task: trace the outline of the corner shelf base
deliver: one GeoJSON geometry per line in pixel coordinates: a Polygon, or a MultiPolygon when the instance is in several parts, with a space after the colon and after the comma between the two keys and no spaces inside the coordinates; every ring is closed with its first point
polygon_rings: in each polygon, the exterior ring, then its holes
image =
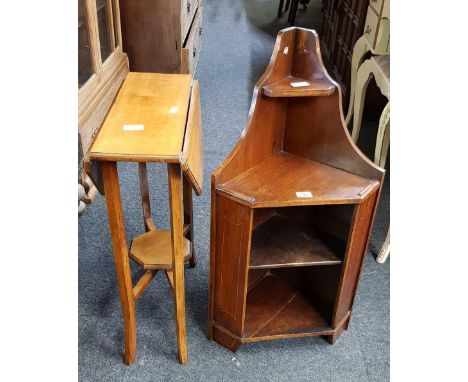
{"type": "Polygon", "coordinates": [[[315,333],[319,335],[327,334],[333,331],[323,314],[325,310],[331,313],[331,307],[327,307],[320,303],[320,308],[315,304],[317,303],[307,296],[300,290],[296,288],[280,277],[268,273],[265,277],[248,292],[245,322],[243,339],[257,340],[280,336],[287,336],[293,334],[310,334],[315,333]]]}
{"type": "Polygon", "coordinates": [[[241,344],[260,341],[290,338],[296,338],[312,336],[320,336],[333,345],[344,330],[348,330],[349,313],[341,323],[333,330],[325,316],[331,314],[332,307],[322,301],[310,297],[293,286],[281,277],[272,274],[268,274],[258,283],[250,289],[247,298],[247,304],[244,331],[244,336],[240,338],[216,323],[212,321],[212,334],[211,339],[232,352],[236,352],[241,344]]]}

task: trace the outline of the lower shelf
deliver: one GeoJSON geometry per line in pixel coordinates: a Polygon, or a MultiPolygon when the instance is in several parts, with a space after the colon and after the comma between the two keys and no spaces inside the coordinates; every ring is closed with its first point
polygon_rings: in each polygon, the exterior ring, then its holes
{"type": "Polygon", "coordinates": [[[330,316],[332,307],[321,301],[312,298],[299,289],[292,286],[284,278],[269,274],[248,292],[243,339],[250,339],[274,336],[288,336],[296,334],[309,334],[314,333],[318,335],[331,333],[332,329],[325,316],[330,316]]]}
{"type": "MultiPolygon", "coordinates": [[[[130,257],[134,259],[143,269],[160,270],[172,270],[172,250],[171,231],[167,230],[160,230],[152,230],[134,238],[130,250],[130,257]]],[[[191,255],[190,248],[190,241],[184,238],[184,261],[189,259],[191,255]]]]}

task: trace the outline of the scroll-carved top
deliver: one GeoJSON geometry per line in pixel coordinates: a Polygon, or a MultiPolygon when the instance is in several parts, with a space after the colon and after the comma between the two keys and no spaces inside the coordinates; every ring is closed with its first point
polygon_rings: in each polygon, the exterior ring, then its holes
{"type": "Polygon", "coordinates": [[[351,139],[343,118],[340,87],[328,74],[321,59],[319,40],[316,31],[294,27],[282,30],[278,34],[270,63],[255,87],[248,122],[239,141],[223,164],[213,174],[212,180],[218,193],[254,208],[259,207],[346,203],[360,203],[376,191],[385,172],[363,155],[351,139]],[[297,197],[297,191],[308,191],[314,196],[307,199],[297,197]]]}

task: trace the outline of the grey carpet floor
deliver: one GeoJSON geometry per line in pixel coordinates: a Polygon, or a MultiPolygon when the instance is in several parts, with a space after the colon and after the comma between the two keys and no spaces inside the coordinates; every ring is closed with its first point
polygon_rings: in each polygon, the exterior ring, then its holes
{"type": "MultiPolygon", "coordinates": [[[[100,196],[88,207],[79,222],[79,379],[83,381],[272,381],[389,381],[389,283],[390,261],[383,265],[376,263],[374,257],[385,236],[389,218],[389,175],[387,178],[370,242],[349,328],[333,346],[321,338],[315,337],[246,344],[235,355],[206,338],[209,256],[210,197],[209,175],[224,159],[240,136],[246,122],[254,84],[268,64],[277,31],[287,26],[286,17],[276,20],[277,0],[204,0],[203,44],[196,75],[200,82],[205,140],[205,187],[203,195],[195,199],[194,212],[198,264],[196,268],[186,270],[186,309],[189,363],[182,367],[178,362],[172,296],[165,279],[160,273],[137,303],[137,358],[134,365],[127,367],[122,363],[123,341],[122,322],[104,197],[100,196]]],[[[119,169],[128,239],[143,232],[136,164],[121,163],[119,169]]],[[[149,165],[154,220],[163,228],[168,228],[167,174],[163,165],[149,165]]],[[[297,25],[320,29],[320,2],[315,0],[306,12],[298,10],[297,25]]],[[[371,158],[378,121],[364,121],[359,145],[371,158]]],[[[132,263],[132,272],[135,278],[142,272],[132,263]]]]}

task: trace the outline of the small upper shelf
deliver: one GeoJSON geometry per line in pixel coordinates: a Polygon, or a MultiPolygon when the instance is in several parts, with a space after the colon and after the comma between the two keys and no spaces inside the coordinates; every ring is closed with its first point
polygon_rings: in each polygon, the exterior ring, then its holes
{"type": "Polygon", "coordinates": [[[263,94],[269,97],[300,97],[323,96],[327,96],[333,94],[336,86],[325,77],[318,79],[314,79],[313,81],[293,76],[289,76],[271,84],[262,86],[263,94]]]}
{"type": "Polygon", "coordinates": [[[359,203],[367,197],[379,185],[378,181],[369,179],[308,159],[290,154],[285,152],[281,152],[223,184],[217,186],[217,191],[234,199],[240,203],[253,208],[330,204],[346,204],[359,203]]]}

